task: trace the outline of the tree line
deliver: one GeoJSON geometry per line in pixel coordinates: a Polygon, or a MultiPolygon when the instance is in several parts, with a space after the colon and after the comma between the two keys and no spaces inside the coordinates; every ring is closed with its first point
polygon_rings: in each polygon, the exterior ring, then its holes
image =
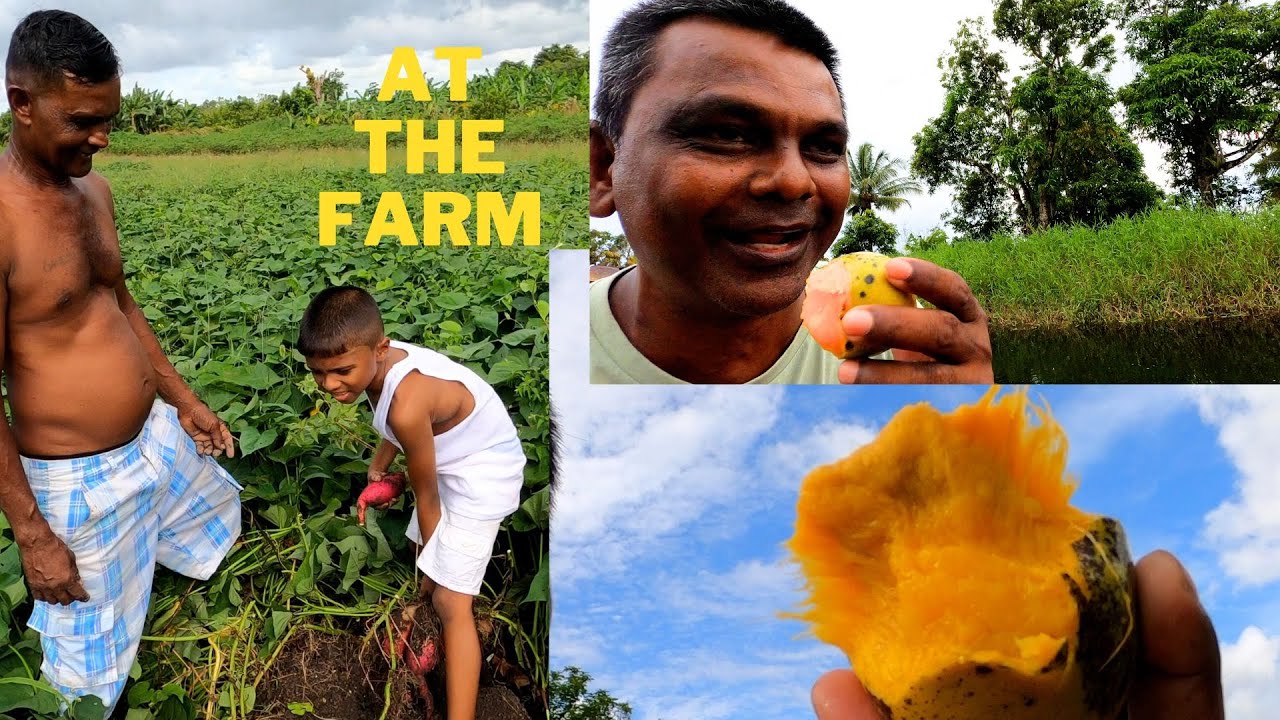
{"type": "MultiPolygon", "coordinates": [[[[468,79],[468,102],[459,105],[446,102],[418,103],[407,93],[400,93],[389,102],[377,102],[378,87],[375,83],[356,93],[349,89],[341,70],[333,69],[318,72],[307,66],[298,67],[305,79],[277,95],[215,99],[199,103],[173,98],[171,93],[134,86],[130,92],[122,94],[121,109],[113,125],[113,132],[147,133],[237,128],[268,120],[278,120],[292,127],[323,125],[348,125],[360,118],[419,118],[430,120],[445,118],[503,118],[540,111],[574,113],[585,112],[589,92],[588,55],[567,44],[544,46],[530,63],[505,61],[492,70],[468,79]]],[[[426,80],[433,98],[448,98],[448,82],[426,80]]],[[[12,124],[9,111],[0,116],[0,144],[7,143],[12,124]]]]}

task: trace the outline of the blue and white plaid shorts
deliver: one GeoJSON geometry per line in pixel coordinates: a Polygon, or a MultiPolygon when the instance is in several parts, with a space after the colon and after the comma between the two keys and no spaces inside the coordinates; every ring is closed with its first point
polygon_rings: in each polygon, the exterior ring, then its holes
{"type": "Polygon", "coordinates": [[[110,713],[121,693],[138,650],[148,610],[156,563],[195,579],[209,579],[237,539],[241,530],[240,487],[213,457],[199,455],[191,438],[181,427],[174,408],[157,399],[139,437],[119,448],[89,457],[49,460],[22,457],[24,470],[43,516],[73,553],[89,600],[64,606],[37,601],[28,624],[42,635],[43,677],[69,698],[92,694],[101,697],[110,713]]]}

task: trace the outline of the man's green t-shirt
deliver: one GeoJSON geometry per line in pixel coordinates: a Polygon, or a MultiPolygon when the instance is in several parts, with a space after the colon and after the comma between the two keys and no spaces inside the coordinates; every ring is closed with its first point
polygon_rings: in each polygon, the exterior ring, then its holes
{"type": "MultiPolygon", "coordinates": [[[[631,344],[610,310],[608,296],[613,282],[632,269],[628,268],[591,284],[589,300],[590,343],[589,348],[590,382],[597,384],[689,384],[669,374],[652,363],[631,344]]],[[[838,368],[842,361],[819,346],[802,325],[792,342],[774,365],[748,383],[755,384],[838,384],[838,368]]],[[[874,357],[889,359],[887,353],[874,357]]]]}

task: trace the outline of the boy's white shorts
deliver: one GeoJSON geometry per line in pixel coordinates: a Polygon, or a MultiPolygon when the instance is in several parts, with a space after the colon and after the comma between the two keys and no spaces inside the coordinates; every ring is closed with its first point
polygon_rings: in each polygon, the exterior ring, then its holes
{"type": "MultiPolygon", "coordinates": [[[[452,513],[442,503],[440,523],[417,558],[417,567],[437,584],[453,591],[474,596],[479,594],[503,519],[479,520],[452,513]]],[[[415,506],[405,536],[418,545],[423,544],[415,506]]]]}

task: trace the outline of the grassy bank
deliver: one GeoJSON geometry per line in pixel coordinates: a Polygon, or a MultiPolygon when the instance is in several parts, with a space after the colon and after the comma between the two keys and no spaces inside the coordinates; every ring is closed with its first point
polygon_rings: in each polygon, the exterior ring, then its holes
{"type": "MultiPolygon", "coordinates": [[[[113,133],[108,153],[120,155],[235,154],[255,153],[266,151],[342,148],[367,150],[369,138],[367,133],[356,132],[351,125],[315,125],[302,122],[291,123],[285,118],[274,118],[231,129],[205,129],[182,132],[168,132],[143,135],[130,132],[113,133]]],[[[548,110],[506,118],[503,133],[483,136],[498,144],[518,142],[537,143],[574,141],[585,145],[588,123],[586,112],[569,113],[548,110]]],[[[391,144],[403,145],[403,134],[389,137],[391,144]]],[[[434,125],[428,123],[427,134],[434,135],[434,125]]],[[[455,132],[460,133],[460,120],[455,120],[455,132]]]]}
{"type": "Polygon", "coordinates": [[[1256,214],[1243,216],[1202,211],[1165,209],[1134,219],[1122,220],[1098,230],[1083,228],[1056,229],[1020,238],[1000,237],[988,243],[959,242],[918,255],[962,275],[991,317],[993,327],[1006,329],[1157,322],[1251,316],[1280,315],[1280,207],[1256,214]]]}

